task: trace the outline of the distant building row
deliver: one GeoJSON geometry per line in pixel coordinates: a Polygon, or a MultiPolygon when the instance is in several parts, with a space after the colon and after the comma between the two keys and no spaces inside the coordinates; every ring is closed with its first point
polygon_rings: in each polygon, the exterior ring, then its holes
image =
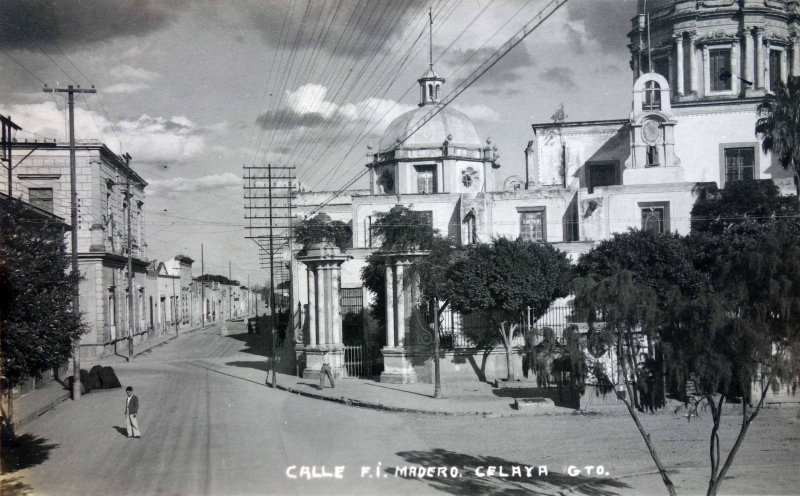
{"type": "MultiPolygon", "coordinates": [[[[192,259],[183,255],[161,262],[146,259],[144,202],[146,182],[119,156],[98,141],[85,141],[76,145],[78,220],[77,225],[79,266],[83,279],[80,286],[80,308],[90,329],[81,341],[81,355],[86,358],[98,358],[114,351],[114,341],[138,333],[137,341],[175,329],[253,314],[256,309],[255,294],[241,285],[199,280],[192,275],[192,259]],[[129,244],[134,294],[128,294],[128,266],[129,244]],[[132,318],[129,310],[133,297],[132,318]]],[[[11,195],[63,219],[70,219],[70,190],[69,147],[66,142],[13,142],[14,166],[11,195]]],[[[0,177],[0,191],[8,192],[8,177],[0,177]]]]}

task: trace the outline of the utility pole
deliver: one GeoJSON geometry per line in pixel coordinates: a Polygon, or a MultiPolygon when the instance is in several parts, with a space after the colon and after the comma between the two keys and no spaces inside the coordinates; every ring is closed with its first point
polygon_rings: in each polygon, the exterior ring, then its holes
{"type": "MultiPolygon", "coordinates": [[[[232,300],[232,296],[233,286],[231,283],[231,288],[228,295],[229,297],[229,319],[232,319],[233,315],[232,300]]],[[[232,281],[231,274],[231,261],[229,261],[229,275],[228,277],[229,281],[232,281]]]]}
{"type": "Polygon", "coordinates": [[[127,204],[126,220],[127,228],[127,264],[128,308],[128,362],[133,361],[133,334],[135,333],[133,281],[132,262],[132,231],[131,220],[132,202],[130,170],[130,161],[132,157],[127,153],[121,156],[125,161],[127,169],[126,174],[126,185],[125,200],[127,204]]]}
{"type": "MultiPolygon", "coordinates": [[[[74,93],[96,93],[95,88],[87,89],[76,88],[70,85],[66,88],[49,88],[45,85],[43,92],[59,92],[68,94],[69,133],[70,153],[71,220],[71,267],[74,280],[72,309],[76,316],[80,313],[80,293],[79,280],[80,274],[78,264],[78,253],[77,249],[78,239],[77,190],[77,177],[75,153],[74,118],[74,93]]],[[[80,338],[74,343],[73,358],[73,400],[79,400],[81,395],[80,368],[80,350],[79,346],[80,338]]]]}
{"type": "Polygon", "coordinates": [[[8,180],[8,196],[13,197],[12,181],[13,179],[12,174],[13,168],[12,157],[13,143],[12,130],[22,130],[22,128],[13,122],[10,115],[7,117],[0,115],[0,123],[2,123],[2,160],[7,162],[8,180]]]}
{"type": "Polygon", "coordinates": [[[201,327],[205,327],[206,312],[205,305],[205,292],[204,269],[204,248],[202,243],[201,246],[201,299],[202,299],[201,303],[202,325],[201,327]]]}
{"type": "Polygon", "coordinates": [[[275,302],[274,265],[273,234],[272,203],[272,186],[271,165],[268,165],[268,183],[267,187],[268,193],[269,230],[270,274],[270,312],[271,316],[270,321],[270,325],[272,337],[272,358],[270,368],[272,371],[272,387],[275,388],[276,384],[276,370],[275,366],[276,352],[275,322],[276,316],[275,302]]]}

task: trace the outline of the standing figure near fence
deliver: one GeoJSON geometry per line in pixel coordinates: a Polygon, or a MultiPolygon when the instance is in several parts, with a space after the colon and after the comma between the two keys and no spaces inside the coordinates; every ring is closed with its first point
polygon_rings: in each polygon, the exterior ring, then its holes
{"type": "Polygon", "coordinates": [[[138,400],[137,396],[133,395],[133,388],[129,386],[126,389],[127,398],[125,411],[127,435],[127,438],[141,438],[137,419],[138,409],[138,400]]]}
{"type": "Polygon", "coordinates": [[[320,373],[320,389],[324,388],[324,379],[326,375],[331,383],[331,388],[335,388],[334,380],[331,372],[329,352],[329,348],[322,348],[322,367],[320,373]]]}

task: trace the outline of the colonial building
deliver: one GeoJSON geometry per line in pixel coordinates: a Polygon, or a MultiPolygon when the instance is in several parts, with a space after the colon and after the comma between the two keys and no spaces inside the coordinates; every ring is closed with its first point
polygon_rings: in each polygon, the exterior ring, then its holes
{"type": "MultiPolygon", "coordinates": [[[[316,350],[322,346],[338,349],[344,346],[336,319],[341,319],[340,301],[334,296],[358,294],[365,303],[372,298],[362,287],[360,272],[368,255],[379,245],[371,230],[375,215],[400,204],[427,214],[433,227],[463,246],[500,236],[552,243],[575,258],[598,242],[632,227],[664,232],[689,233],[691,210],[701,185],[715,182],[720,188],[732,181],[772,178],[786,195],[794,192],[791,173],[762,151],[755,131],[756,109],[763,96],[791,74],[800,73],[798,38],[800,20],[797,1],[769,0],[651,0],[640,5],[629,34],[632,72],[631,108],[620,110],[620,119],[532,124],[533,136],[525,150],[526,178],[502,176],[496,147],[483,138],[467,116],[439,103],[445,82],[432,68],[419,79],[420,106],[390,123],[369,166],[369,190],[348,191],[321,209],[333,219],[350,223],[353,230],[352,247],[343,255],[323,250],[293,260],[295,306],[304,312],[296,338],[301,361],[305,355],[310,377],[317,373],[316,350]]],[[[408,295],[397,287],[408,259],[393,257],[387,276],[387,327],[372,341],[383,348],[384,380],[405,382],[430,380],[430,334],[423,329],[411,330],[408,295]]],[[[449,316],[452,347],[442,371],[449,379],[505,377],[505,362],[495,354],[477,357],[464,333],[466,323],[458,316],[449,316]]],[[[317,211],[332,192],[298,192],[298,216],[317,211]]],[[[333,362],[335,372],[346,374],[344,359],[333,362]]]]}
{"type": "MultiPolygon", "coordinates": [[[[120,338],[146,330],[146,271],[147,267],[144,228],[145,219],[143,207],[146,183],[133,169],[127,161],[97,141],[81,141],[76,144],[78,223],[72,228],[78,230],[78,246],[79,268],[83,278],[80,284],[80,308],[91,330],[81,339],[81,355],[87,358],[97,358],[113,351],[113,342],[120,338]],[[129,254],[132,268],[133,292],[128,295],[127,270],[129,254]]],[[[51,141],[21,142],[13,142],[15,163],[12,180],[12,195],[59,217],[70,218],[70,164],[68,143],[51,141]]],[[[7,179],[5,175],[0,181],[3,191],[7,190],[7,179]]]]}

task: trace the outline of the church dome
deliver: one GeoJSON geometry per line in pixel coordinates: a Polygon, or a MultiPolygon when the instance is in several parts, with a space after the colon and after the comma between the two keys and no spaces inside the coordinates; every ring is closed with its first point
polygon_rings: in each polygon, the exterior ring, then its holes
{"type": "MultiPolygon", "coordinates": [[[[483,143],[479,134],[469,117],[463,113],[448,106],[441,109],[432,119],[427,122],[409,138],[399,146],[403,148],[441,147],[444,141],[448,141],[451,145],[472,148],[483,148],[483,143]]],[[[392,121],[384,133],[380,142],[379,153],[384,153],[391,150],[398,142],[421,123],[427,114],[433,110],[434,106],[429,104],[410,111],[401,115],[392,121]]]]}

